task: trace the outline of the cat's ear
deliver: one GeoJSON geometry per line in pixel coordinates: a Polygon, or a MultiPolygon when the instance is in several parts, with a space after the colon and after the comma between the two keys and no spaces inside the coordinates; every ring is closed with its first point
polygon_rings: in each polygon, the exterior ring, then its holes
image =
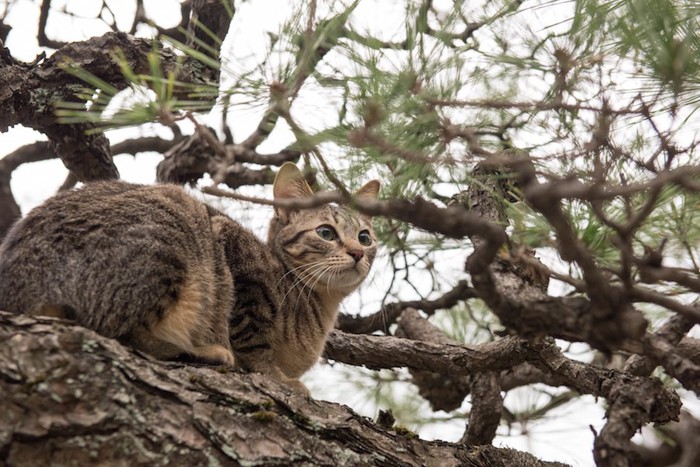
{"type": "Polygon", "coordinates": [[[274,199],[306,198],[314,196],[313,191],[306,181],[302,173],[294,163],[287,162],[282,165],[277,174],[273,186],[273,191],[274,199]]]}
{"type": "Polygon", "coordinates": [[[356,197],[361,198],[365,198],[373,200],[376,200],[378,196],[380,188],[380,182],[377,180],[371,180],[359,189],[355,194],[356,197]]]}
{"type": "MultiPolygon", "coordinates": [[[[313,191],[296,165],[290,162],[286,162],[279,170],[276,176],[273,186],[273,194],[275,200],[285,199],[308,198],[314,195],[313,191]]],[[[296,210],[280,208],[275,208],[276,219],[283,224],[289,223],[291,214],[296,210]]]]}

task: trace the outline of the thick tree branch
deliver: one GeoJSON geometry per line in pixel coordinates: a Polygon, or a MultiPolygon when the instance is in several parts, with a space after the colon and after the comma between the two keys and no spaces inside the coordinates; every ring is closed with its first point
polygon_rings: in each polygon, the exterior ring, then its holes
{"type": "MultiPolygon", "coordinates": [[[[621,312],[608,319],[598,319],[593,316],[593,304],[584,296],[552,297],[546,294],[547,277],[542,275],[542,270],[528,263],[538,261],[534,258],[523,264],[517,260],[517,255],[504,254],[494,259],[489,269],[482,269],[469,258],[466,267],[471,276],[473,285],[479,296],[499,318],[506,327],[524,336],[539,336],[548,335],[572,341],[588,342],[595,347],[606,349],[612,346],[635,352],[642,350],[637,333],[643,332],[646,321],[638,319],[638,312],[631,310],[621,312]]],[[[502,205],[508,197],[508,189],[502,175],[487,166],[478,166],[474,171],[475,181],[466,192],[453,197],[453,208],[465,209],[476,216],[495,222],[504,223],[505,215],[502,205]]],[[[483,240],[470,234],[473,243],[480,249],[483,240]]]]}
{"type": "MultiPolygon", "coordinates": [[[[66,63],[82,69],[122,90],[129,84],[110,52],[122,51],[127,65],[136,73],[143,73],[149,70],[148,56],[153,50],[151,41],[134,38],[123,33],[109,33],[102,36],[64,46],[49,58],[37,65],[0,62],[0,108],[6,109],[0,116],[0,131],[5,131],[12,125],[19,124],[35,129],[47,135],[54,151],[59,154],[68,169],[77,175],[80,180],[88,180],[119,177],[113,162],[108,140],[100,133],[86,134],[93,128],[89,125],[62,125],[57,123],[54,108],[57,102],[76,100],[75,94],[86,85],[65,70],[66,63]]],[[[166,70],[175,68],[177,59],[171,51],[161,50],[158,57],[166,70]]],[[[187,82],[196,82],[196,70],[184,69],[178,78],[187,82]]]]}
{"type": "Polygon", "coordinates": [[[561,383],[583,394],[589,394],[607,399],[617,397],[624,387],[641,389],[626,394],[636,410],[645,410],[638,415],[646,418],[650,421],[662,423],[675,419],[680,411],[680,400],[674,391],[665,388],[657,378],[637,377],[618,371],[580,362],[566,358],[551,339],[531,343],[513,336],[478,345],[435,344],[387,336],[373,336],[346,334],[339,331],[332,331],[324,354],[326,358],[353,365],[364,366],[371,369],[405,367],[420,370],[434,371],[452,375],[469,375],[510,368],[527,361],[544,372],[553,375],[561,383]]]}
{"type": "Polygon", "coordinates": [[[540,369],[556,374],[563,379],[568,387],[584,394],[590,394],[608,399],[607,423],[595,441],[594,456],[598,465],[605,466],[630,466],[639,465],[639,460],[635,457],[635,451],[630,439],[640,427],[650,422],[663,423],[678,419],[681,405],[680,399],[675,392],[664,387],[663,383],[656,378],[646,378],[638,377],[614,370],[601,368],[568,359],[554,346],[542,347],[539,361],[533,361],[540,369]]]}
{"type": "MultiPolygon", "coordinates": [[[[554,345],[544,346],[539,351],[540,361],[530,361],[540,369],[555,376],[567,386],[580,392],[605,397],[609,401],[608,422],[595,443],[595,457],[599,465],[629,465],[630,456],[634,455],[634,449],[630,439],[639,428],[652,420],[663,423],[677,418],[681,403],[677,395],[665,389],[659,379],[643,379],[632,382],[632,376],[622,373],[606,374],[592,366],[567,360],[554,345]]],[[[532,162],[521,154],[512,154],[518,164],[511,164],[519,174],[519,182],[529,202],[549,220],[559,237],[562,258],[577,261],[581,266],[591,302],[586,306],[584,298],[582,318],[586,319],[587,341],[594,345],[611,346],[631,346],[637,353],[642,351],[641,339],[644,335],[646,322],[638,311],[627,302],[619,291],[609,285],[590,254],[579,242],[560,208],[558,199],[549,196],[545,185],[536,179],[532,162]]],[[[545,313],[537,305],[560,300],[546,296],[543,290],[530,284],[530,275],[524,275],[508,262],[500,260],[491,265],[490,271],[480,271],[466,263],[474,285],[481,297],[506,325],[523,332],[523,323],[542,322],[553,319],[559,323],[553,327],[559,331],[545,333],[555,336],[564,329],[570,329],[578,335],[582,330],[562,325],[561,314],[545,313]],[[526,315],[525,310],[538,310],[534,315],[526,315]]],[[[489,219],[501,219],[502,215],[490,202],[480,205],[461,202],[489,219]]],[[[503,200],[506,195],[502,188],[492,184],[492,196],[503,200]]],[[[653,349],[657,358],[665,359],[659,350],[667,348],[654,341],[653,349]]],[[[489,183],[482,178],[482,182],[469,190],[483,192],[481,185],[489,183]]]]}
{"type": "Polygon", "coordinates": [[[130,465],[152,465],[155,459],[189,465],[279,464],[303,463],[307,465],[424,465],[425,458],[442,466],[518,465],[531,467],[563,464],[542,462],[528,454],[486,446],[477,450],[450,443],[423,441],[383,428],[339,405],[305,398],[261,375],[222,371],[209,368],[145,360],[117,343],[76,325],[46,318],[37,319],[0,312],[0,341],[8,344],[0,347],[0,462],[12,465],[53,465],[69,457],[74,464],[117,463],[129,458],[130,465]]]}
{"type": "Polygon", "coordinates": [[[684,359],[678,348],[678,344],[693,326],[693,322],[681,315],[674,315],[652,335],[648,335],[645,341],[645,356],[639,355],[632,355],[625,364],[624,371],[634,375],[645,376],[650,375],[656,366],[661,362],[669,374],[673,376],[679,375],[689,384],[688,389],[693,388],[697,391],[696,386],[700,380],[696,372],[694,380],[683,376],[683,373],[697,366],[690,361],[684,359]]]}
{"type": "MultiPolygon", "coordinates": [[[[528,361],[566,386],[583,394],[588,394],[608,399],[608,422],[595,441],[595,456],[600,465],[629,466],[635,451],[630,439],[640,427],[650,422],[665,423],[677,419],[681,404],[677,394],[663,386],[660,379],[637,377],[614,370],[602,368],[565,358],[551,340],[529,345],[525,341],[509,338],[477,346],[439,345],[390,337],[348,335],[334,330],[329,339],[325,354],[327,358],[355,365],[361,365],[374,369],[398,367],[402,366],[420,370],[430,370],[452,375],[484,374],[497,369],[502,365],[511,367],[524,361],[528,361]]],[[[490,435],[490,431],[467,433],[466,439],[485,441],[490,435]]],[[[487,379],[484,383],[490,388],[495,380],[487,379]]],[[[494,427],[493,423],[481,423],[479,427],[494,427]]]]}
{"type": "MultiPolygon", "coordinates": [[[[0,131],[5,131],[12,125],[19,124],[36,129],[48,135],[53,148],[61,157],[68,168],[81,180],[88,180],[117,177],[108,142],[103,135],[85,133],[92,128],[88,125],[58,125],[54,113],[54,107],[57,102],[76,100],[75,94],[86,84],[64,70],[66,66],[76,67],[90,73],[118,89],[123,89],[129,84],[112,52],[120,52],[125,60],[124,65],[137,74],[150,74],[149,56],[154,51],[152,41],[135,38],[126,34],[117,32],[62,46],[49,58],[37,65],[23,64],[8,60],[0,60],[0,107],[6,110],[0,117],[0,131]]],[[[222,14],[226,9],[219,0],[203,0],[194,2],[194,10],[199,28],[195,33],[197,48],[202,44],[211,46],[212,39],[207,35],[206,40],[199,37],[207,27],[219,40],[214,42],[216,51],[227,32],[232,13],[222,14]]],[[[210,84],[217,82],[219,76],[204,76],[204,66],[198,61],[190,61],[183,64],[172,50],[161,49],[156,52],[163,72],[177,71],[176,80],[190,84],[210,84]]],[[[45,24],[50,2],[46,0],[42,5],[42,17],[45,24]]]]}
{"type": "MultiPolygon", "coordinates": [[[[7,52],[0,57],[0,108],[5,109],[0,118],[0,131],[4,132],[11,126],[19,124],[35,129],[47,135],[51,151],[59,155],[73,176],[82,181],[117,178],[119,174],[113,162],[108,139],[101,133],[93,133],[94,127],[88,124],[59,125],[54,114],[55,103],[77,101],[76,95],[86,84],[65,70],[66,66],[78,68],[95,76],[119,90],[129,85],[129,81],[121,72],[120,66],[126,66],[135,74],[149,74],[151,65],[150,56],[154,51],[152,42],[116,32],[84,41],[65,44],[50,41],[45,33],[51,2],[46,0],[41,5],[38,41],[52,47],[61,47],[51,57],[38,64],[17,63],[7,52]],[[117,63],[114,52],[119,52],[125,63],[117,63]]],[[[194,49],[219,50],[233,15],[233,4],[223,4],[220,0],[196,0],[192,8],[191,45],[194,49]]],[[[188,58],[184,64],[172,50],[160,49],[156,52],[163,72],[176,71],[175,78],[183,84],[218,84],[218,68],[210,72],[201,62],[188,58]]],[[[9,173],[6,169],[0,172],[0,194],[8,206],[0,215],[0,236],[19,212],[9,189],[9,173]]],[[[138,15],[144,12],[141,5],[138,15]]]]}
{"type": "Polygon", "coordinates": [[[406,367],[418,370],[434,371],[446,375],[467,375],[488,371],[508,369],[526,360],[530,351],[526,341],[513,337],[502,338],[496,341],[478,345],[436,344],[388,336],[373,336],[348,334],[335,330],[329,337],[324,354],[327,358],[351,365],[362,366],[372,369],[381,369],[406,367]]]}

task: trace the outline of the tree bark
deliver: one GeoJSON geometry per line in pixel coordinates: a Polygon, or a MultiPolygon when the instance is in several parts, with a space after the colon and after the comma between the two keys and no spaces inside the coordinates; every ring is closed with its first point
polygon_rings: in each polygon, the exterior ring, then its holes
{"type": "Polygon", "coordinates": [[[154,361],[133,352],[114,341],[67,321],[22,316],[0,312],[0,433],[0,464],[13,466],[60,465],[72,466],[99,465],[289,465],[302,462],[306,465],[469,466],[502,465],[537,466],[555,466],[564,464],[543,462],[526,453],[489,446],[470,448],[464,445],[418,439],[414,434],[381,426],[341,405],[303,397],[259,374],[247,374],[220,368],[154,361]]]}

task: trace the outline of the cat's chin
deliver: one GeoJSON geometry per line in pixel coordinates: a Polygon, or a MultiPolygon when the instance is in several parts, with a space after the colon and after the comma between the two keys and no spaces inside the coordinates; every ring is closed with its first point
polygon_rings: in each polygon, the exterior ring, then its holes
{"type": "Polygon", "coordinates": [[[354,267],[349,269],[336,273],[331,276],[329,281],[321,280],[316,283],[314,289],[319,293],[327,293],[329,290],[343,295],[347,295],[356,290],[362,282],[366,276],[356,269],[354,267]]]}

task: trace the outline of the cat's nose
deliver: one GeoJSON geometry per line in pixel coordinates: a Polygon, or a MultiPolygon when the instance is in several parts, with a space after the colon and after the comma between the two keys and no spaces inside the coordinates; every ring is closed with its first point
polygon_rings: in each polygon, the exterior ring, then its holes
{"type": "Polygon", "coordinates": [[[347,253],[354,259],[355,263],[359,262],[363,257],[364,256],[364,252],[362,249],[358,248],[347,248],[347,253]]]}

